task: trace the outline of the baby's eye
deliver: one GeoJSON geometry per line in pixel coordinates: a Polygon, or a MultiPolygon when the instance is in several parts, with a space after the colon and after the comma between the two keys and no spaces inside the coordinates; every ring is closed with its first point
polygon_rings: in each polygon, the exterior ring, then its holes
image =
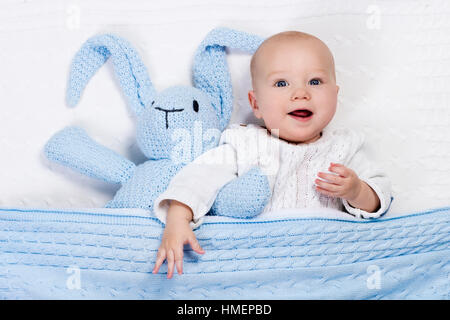
{"type": "Polygon", "coordinates": [[[275,84],[276,87],[283,87],[287,86],[287,82],[284,80],[279,80],[281,81],[277,81],[275,84]],[[279,84],[281,85],[278,85],[279,84]]]}
{"type": "Polygon", "coordinates": [[[309,81],[309,84],[312,85],[318,85],[322,82],[321,81],[320,79],[313,79],[309,81]]]}

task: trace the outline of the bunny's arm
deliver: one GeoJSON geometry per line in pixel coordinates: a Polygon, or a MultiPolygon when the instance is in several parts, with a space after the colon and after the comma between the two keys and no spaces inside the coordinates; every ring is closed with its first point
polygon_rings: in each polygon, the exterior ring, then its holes
{"type": "Polygon", "coordinates": [[[120,155],[96,142],[89,137],[84,130],[76,127],[68,127],[54,134],[45,146],[44,151],[47,158],[53,161],[68,167],[85,175],[111,183],[123,183],[131,177],[136,167],[135,164],[120,155]]]}
{"type": "Polygon", "coordinates": [[[271,196],[271,192],[269,182],[266,175],[263,174],[259,167],[254,167],[241,176],[238,177],[228,183],[220,190],[210,211],[211,215],[217,215],[238,218],[251,218],[256,216],[262,212],[271,196]]]}

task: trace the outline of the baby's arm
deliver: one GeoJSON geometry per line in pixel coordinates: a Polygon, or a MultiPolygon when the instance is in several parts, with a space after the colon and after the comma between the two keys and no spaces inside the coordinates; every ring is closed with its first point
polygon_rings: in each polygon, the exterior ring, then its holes
{"type": "Polygon", "coordinates": [[[316,180],[317,185],[316,190],[325,195],[341,198],[344,206],[348,213],[356,217],[365,218],[375,218],[379,217],[387,212],[391,203],[391,187],[390,182],[384,172],[372,164],[362,151],[356,153],[347,166],[340,164],[334,164],[330,165],[329,171],[337,174],[331,174],[319,172],[318,177],[328,181],[316,180]]]}
{"type": "Polygon", "coordinates": [[[176,200],[190,207],[193,213],[193,222],[192,227],[196,227],[201,223],[203,216],[207,214],[213,204],[215,199],[221,188],[229,182],[237,177],[237,165],[235,151],[231,145],[224,144],[206,152],[184,167],[172,178],[167,189],[155,199],[154,212],[157,218],[165,223],[170,200],[176,200]]]}
{"type": "Polygon", "coordinates": [[[178,273],[182,275],[183,248],[184,244],[190,244],[193,250],[201,255],[205,252],[200,246],[189,224],[192,220],[193,216],[192,210],[186,205],[175,200],[172,200],[169,207],[166,219],[166,224],[162,240],[157,255],[157,259],[152,273],[157,273],[164,260],[167,259],[168,265],[168,269],[167,278],[171,278],[174,270],[174,263],[175,263],[178,273]]]}
{"type": "Polygon", "coordinates": [[[359,191],[356,196],[352,199],[346,199],[350,205],[354,208],[358,208],[369,213],[377,212],[380,208],[380,199],[376,193],[367,183],[362,180],[358,178],[360,187],[359,186],[359,191]]]}
{"type": "Polygon", "coordinates": [[[172,278],[174,262],[180,275],[182,271],[183,245],[189,243],[196,253],[204,253],[196,239],[192,228],[200,224],[204,215],[209,211],[219,190],[226,184],[235,178],[237,174],[237,166],[234,149],[230,145],[224,144],[206,152],[184,167],[172,178],[166,191],[161,194],[155,201],[154,210],[157,217],[165,224],[165,228],[161,244],[158,253],[153,273],[157,273],[162,263],[167,259],[168,263],[168,278],[172,278]]]}
{"type": "Polygon", "coordinates": [[[377,218],[383,215],[389,210],[392,200],[391,182],[385,172],[367,156],[363,147],[360,148],[352,158],[349,163],[348,166],[353,169],[363,183],[361,183],[361,188],[360,195],[351,201],[344,199],[343,204],[347,212],[361,218],[377,218]]]}
{"type": "Polygon", "coordinates": [[[349,134],[346,138],[352,149],[348,151],[350,156],[343,164],[331,164],[329,170],[333,174],[319,172],[318,177],[328,180],[326,181],[316,180],[317,187],[317,191],[329,196],[340,198],[345,209],[349,214],[358,218],[377,218],[385,214],[389,209],[392,202],[390,181],[384,171],[372,162],[370,158],[366,155],[366,151],[364,142],[365,138],[361,132],[358,133],[350,130],[349,134]]]}
{"type": "Polygon", "coordinates": [[[377,212],[380,208],[380,200],[377,194],[367,183],[360,179],[356,173],[351,169],[343,165],[332,163],[330,166],[329,171],[338,174],[338,176],[336,175],[319,172],[318,177],[325,179],[330,182],[326,182],[318,179],[316,181],[317,186],[316,190],[326,195],[331,196],[343,198],[343,201],[347,201],[347,204],[354,208],[371,213],[377,212]]]}

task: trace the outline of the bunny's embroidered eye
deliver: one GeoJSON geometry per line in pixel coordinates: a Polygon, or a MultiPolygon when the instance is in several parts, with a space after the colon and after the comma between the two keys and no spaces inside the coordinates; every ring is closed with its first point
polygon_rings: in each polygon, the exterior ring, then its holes
{"type": "Polygon", "coordinates": [[[151,104],[153,107],[153,105],[155,102],[154,100],[151,104]]]}
{"type": "Polygon", "coordinates": [[[199,110],[199,105],[197,101],[195,100],[193,100],[193,110],[196,112],[200,111],[199,110]]]}

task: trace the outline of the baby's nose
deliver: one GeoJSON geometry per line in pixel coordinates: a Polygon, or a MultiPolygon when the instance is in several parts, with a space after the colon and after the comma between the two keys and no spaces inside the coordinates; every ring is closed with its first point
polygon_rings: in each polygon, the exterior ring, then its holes
{"type": "Polygon", "coordinates": [[[295,88],[292,94],[291,99],[291,100],[306,99],[310,99],[310,95],[307,89],[303,87],[297,87],[299,88],[295,88]]]}

